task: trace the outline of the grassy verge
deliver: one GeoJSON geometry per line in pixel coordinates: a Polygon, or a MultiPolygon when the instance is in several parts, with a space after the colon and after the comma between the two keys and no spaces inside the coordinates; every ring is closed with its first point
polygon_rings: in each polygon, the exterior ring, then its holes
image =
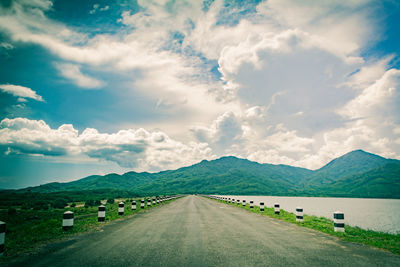
{"type": "Polygon", "coordinates": [[[143,212],[157,206],[164,205],[174,200],[165,201],[151,206],[147,206],[147,201],[145,201],[145,209],[140,209],[140,199],[132,199],[136,201],[137,210],[131,210],[131,201],[125,202],[124,215],[118,215],[118,202],[111,204],[106,204],[106,222],[98,222],[97,212],[99,207],[70,207],[62,209],[34,210],[28,210],[18,209],[15,214],[8,214],[6,210],[0,210],[0,221],[6,222],[5,253],[0,257],[0,261],[4,261],[8,259],[13,258],[25,253],[33,252],[42,245],[49,242],[65,238],[72,235],[98,229],[110,222],[116,220],[130,217],[137,213],[143,212]],[[63,213],[68,210],[74,212],[74,228],[67,231],[62,230],[62,223],[63,213]]]}
{"type": "Polygon", "coordinates": [[[244,208],[240,202],[240,205],[230,203],[220,200],[215,201],[242,208],[251,212],[260,214],[291,223],[295,224],[302,227],[305,227],[320,231],[339,238],[346,241],[360,243],[379,248],[387,250],[395,254],[400,254],[400,234],[392,234],[361,229],[362,228],[345,225],[345,233],[338,232],[334,232],[333,220],[322,217],[303,215],[304,222],[296,222],[296,215],[281,209],[279,215],[274,214],[274,208],[269,208],[265,207],[265,211],[261,212],[258,206],[254,206],[251,210],[248,203],[244,208]]]}

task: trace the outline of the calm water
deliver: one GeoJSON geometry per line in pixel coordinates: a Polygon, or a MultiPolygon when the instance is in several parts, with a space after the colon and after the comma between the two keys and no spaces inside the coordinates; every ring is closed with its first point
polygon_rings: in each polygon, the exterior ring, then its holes
{"type": "Polygon", "coordinates": [[[255,205],[259,205],[259,202],[264,202],[267,207],[272,207],[274,203],[279,203],[281,208],[294,213],[296,207],[302,207],[304,210],[304,214],[320,216],[333,219],[333,211],[342,211],[345,215],[345,223],[354,226],[358,226],[364,229],[393,233],[400,233],[400,199],[373,199],[351,198],[333,198],[311,197],[288,197],[266,196],[240,196],[226,195],[225,197],[243,200],[244,198],[248,204],[250,200],[253,200],[255,205]]]}

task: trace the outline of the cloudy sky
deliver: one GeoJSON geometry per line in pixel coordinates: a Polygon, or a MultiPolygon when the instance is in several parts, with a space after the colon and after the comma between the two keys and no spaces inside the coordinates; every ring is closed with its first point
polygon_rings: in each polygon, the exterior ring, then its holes
{"type": "Polygon", "coordinates": [[[123,173],[130,170],[151,172],[181,167],[227,155],[232,155],[263,163],[286,164],[314,169],[319,168],[334,158],[356,149],[361,149],[387,157],[400,159],[400,2],[392,0],[308,1],[284,0],[252,1],[107,0],[2,0],[0,7],[0,188],[15,188],[55,181],[68,181],[92,174],[123,173]]]}

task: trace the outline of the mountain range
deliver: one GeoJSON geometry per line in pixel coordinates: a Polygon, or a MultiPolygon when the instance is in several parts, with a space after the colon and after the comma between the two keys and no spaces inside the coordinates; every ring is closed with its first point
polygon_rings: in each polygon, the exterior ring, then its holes
{"type": "Polygon", "coordinates": [[[50,183],[35,187],[24,188],[20,191],[45,192],[72,191],[85,190],[108,189],[128,190],[140,195],[161,194],[187,193],[249,195],[302,196],[358,197],[375,198],[400,198],[400,160],[388,159],[360,150],[356,150],[335,159],[319,169],[313,170],[285,165],[262,164],[230,156],[209,161],[205,160],[188,167],[154,173],[132,171],[121,175],[113,173],[102,176],[94,175],[67,183],[50,183]]]}

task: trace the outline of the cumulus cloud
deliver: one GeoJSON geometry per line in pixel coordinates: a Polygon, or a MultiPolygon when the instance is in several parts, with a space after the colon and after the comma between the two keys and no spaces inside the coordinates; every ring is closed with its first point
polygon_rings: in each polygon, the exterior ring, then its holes
{"type": "Polygon", "coordinates": [[[240,121],[233,112],[226,112],[220,116],[214,121],[210,127],[198,126],[192,128],[191,130],[199,141],[210,143],[214,145],[214,149],[220,152],[224,152],[220,150],[230,149],[233,144],[239,144],[243,131],[242,126],[240,121]]]}
{"type": "Polygon", "coordinates": [[[280,124],[273,127],[268,127],[263,124],[260,128],[258,124],[263,120],[263,110],[259,107],[251,107],[244,114],[238,115],[231,112],[227,112],[215,119],[209,127],[205,126],[194,126],[191,130],[196,138],[200,141],[209,143],[210,147],[218,154],[231,154],[264,163],[282,163],[300,165],[296,162],[301,156],[307,153],[313,153],[314,138],[300,137],[296,130],[289,130],[284,125],[280,124]]]}
{"type": "Polygon", "coordinates": [[[98,11],[105,11],[109,10],[109,6],[107,5],[103,7],[99,7],[101,6],[98,4],[94,4],[93,7],[93,9],[89,11],[89,14],[94,14],[98,11]]]}
{"type": "Polygon", "coordinates": [[[396,111],[390,108],[396,108],[396,103],[399,103],[400,95],[398,91],[398,87],[400,84],[400,70],[396,69],[390,69],[383,74],[376,82],[362,91],[362,93],[348,103],[342,108],[338,110],[338,113],[347,118],[352,119],[374,117],[385,117],[381,115],[393,116],[396,111]]]}
{"type": "MultiPolygon", "coordinates": [[[[205,8],[201,1],[138,1],[139,11],[124,10],[118,21],[125,30],[116,34],[102,34],[88,35],[47,17],[46,13],[52,8],[51,1],[39,0],[34,1],[16,0],[9,9],[1,8],[0,28],[9,34],[12,41],[40,44],[69,64],[55,65],[63,76],[83,88],[101,88],[106,83],[83,73],[86,65],[94,73],[98,70],[132,75],[132,79],[128,87],[154,99],[155,110],[169,115],[163,126],[183,133],[189,130],[193,135],[182,143],[161,132],[149,132],[143,129],[122,131],[112,134],[99,133],[96,129],[87,129],[80,134],[72,128],[68,130],[73,137],[65,139],[66,146],[50,141],[16,136],[24,129],[2,131],[10,135],[10,149],[29,153],[29,144],[23,143],[24,138],[36,147],[36,152],[55,151],[60,154],[81,153],[93,158],[105,159],[126,166],[157,169],[166,166],[176,166],[212,155],[233,154],[261,162],[292,164],[312,168],[320,167],[334,157],[359,148],[391,157],[400,157],[399,119],[395,115],[400,114],[398,93],[399,71],[390,67],[391,56],[380,60],[361,57],[361,53],[378,35],[370,1],[325,1],[313,3],[290,0],[275,0],[263,1],[250,11],[242,12],[246,5],[242,2],[239,11],[227,8],[223,1],[214,1],[205,8]],[[179,159],[183,155],[190,160],[179,159]]],[[[43,132],[50,132],[58,138],[60,129],[43,128],[43,132]]],[[[107,10],[96,3],[90,13],[107,10]]],[[[159,128],[159,124],[145,122],[152,128],[159,128]]]]}
{"type": "Polygon", "coordinates": [[[0,86],[0,90],[7,93],[11,94],[15,96],[20,97],[20,102],[25,102],[24,98],[30,98],[39,101],[44,101],[42,97],[43,96],[38,95],[35,91],[30,88],[18,85],[6,84],[1,84],[0,86]]]}
{"type": "Polygon", "coordinates": [[[0,123],[0,145],[7,147],[10,153],[21,153],[34,155],[55,156],[78,155],[86,155],[92,158],[100,159],[118,163],[121,167],[134,168],[137,170],[160,170],[170,168],[175,168],[195,163],[203,159],[209,159],[213,157],[211,150],[205,143],[190,142],[189,144],[184,144],[169,137],[164,133],[159,131],[149,132],[142,128],[135,130],[134,129],[122,130],[111,134],[101,133],[95,129],[89,128],[80,133],[70,124],[65,124],[55,129],[50,128],[43,120],[31,120],[24,118],[19,118],[11,119],[5,118],[0,123]]]}
{"type": "Polygon", "coordinates": [[[5,48],[3,49],[10,50],[14,48],[15,47],[11,44],[6,42],[1,42],[0,44],[0,48],[5,48]]]}
{"type": "Polygon", "coordinates": [[[56,66],[59,71],[61,75],[70,80],[78,86],[82,88],[89,89],[95,89],[100,88],[105,86],[105,82],[83,74],[80,70],[80,68],[78,65],[70,64],[56,64],[56,66]]]}

